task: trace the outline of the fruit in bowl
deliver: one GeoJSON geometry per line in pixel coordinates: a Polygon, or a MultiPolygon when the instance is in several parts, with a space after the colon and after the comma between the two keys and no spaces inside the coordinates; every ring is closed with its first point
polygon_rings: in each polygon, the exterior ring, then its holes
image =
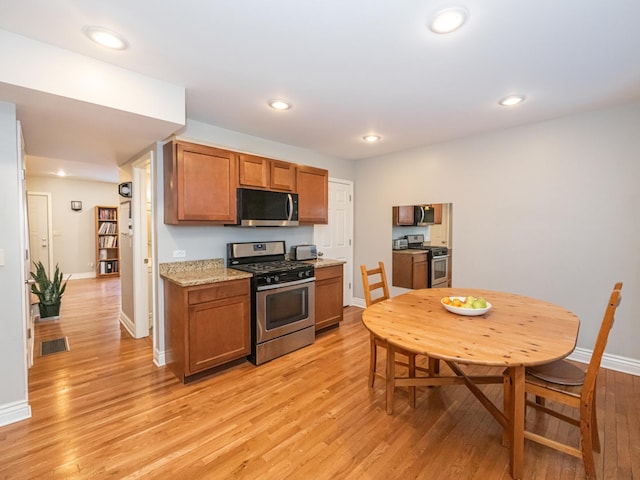
{"type": "Polygon", "coordinates": [[[475,316],[484,314],[491,308],[491,304],[482,297],[466,296],[468,297],[446,296],[441,299],[442,305],[449,311],[462,315],[475,316]]]}

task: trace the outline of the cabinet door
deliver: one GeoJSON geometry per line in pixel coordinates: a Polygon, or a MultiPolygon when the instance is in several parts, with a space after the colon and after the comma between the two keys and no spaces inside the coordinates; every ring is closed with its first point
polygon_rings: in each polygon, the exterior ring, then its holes
{"type": "Polygon", "coordinates": [[[411,204],[411,206],[397,206],[393,207],[393,225],[400,226],[409,226],[414,224],[414,208],[411,204]]]}
{"type": "Polygon", "coordinates": [[[194,305],[189,307],[189,373],[192,374],[240,358],[249,354],[251,350],[250,339],[250,303],[248,295],[241,297],[233,297],[194,305]]]}
{"type": "Polygon", "coordinates": [[[231,223],[236,221],[237,158],[232,152],[210,147],[182,142],[169,142],[164,149],[165,201],[165,224],[197,224],[201,222],[220,223],[231,223]]]}
{"type": "Polygon", "coordinates": [[[432,204],[431,207],[433,208],[434,212],[434,224],[442,224],[443,214],[443,204],[432,204]]]}
{"type": "Polygon", "coordinates": [[[297,189],[299,197],[299,222],[303,224],[328,224],[328,171],[323,169],[299,165],[297,168],[297,189]]]}
{"type": "Polygon", "coordinates": [[[339,323],[343,318],[343,265],[320,268],[315,270],[316,282],[315,331],[319,330],[326,327],[339,323]]]}
{"type": "Polygon", "coordinates": [[[294,164],[275,160],[271,160],[270,165],[270,189],[290,192],[294,192],[296,188],[296,168],[294,164]]]}
{"type": "Polygon", "coordinates": [[[238,156],[239,180],[239,185],[243,186],[254,187],[267,188],[269,184],[270,162],[268,159],[252,155],[240,154],[238,156]]]}
{"type": "Polygon", "coordinates": [[[427,288],[428,284],[428,265],[426,255],[413,255],[412,274],[412,289],[420,289],[427,288]]]}

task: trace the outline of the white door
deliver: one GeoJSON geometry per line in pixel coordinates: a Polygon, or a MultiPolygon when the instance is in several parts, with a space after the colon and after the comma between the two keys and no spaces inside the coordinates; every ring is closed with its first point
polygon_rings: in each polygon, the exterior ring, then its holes
{"type": "Polygon", "coordinates": [[[352,301],[353,265],[353,182],[344,180],[329,179],[328,225],[314,225],[314,241],[318,249],[318,254],[328,258],[344,260],[344,286],[343,305],[350,305],[352,301]]]}
{"type": "Polygon", "coordinates": [[[53,270],[52,259],[52,252],[51,193],[32,192],[28,192],[27,198],[29,225],[29,244],[31,248],[31,261],[36,263],[41,261],[51,276],[53,270]]]}
{"type": "Polygon", "coordinates": [[[17,139],[19,168],[21,172],[19,187],[20,191],[20,207],[23,217],[23,227],[21,230],[21,245],[24,252],[24,259],[22,275],[25,283],[24,296],[24,313],[27,365],[29,369],[33,366],[33,356],[35,331],[34,327],[35,311],[32,307],[31,302],[31,285],[33,282],[30,275],[32,268],[30,253],[30,243],[28,204],[24,159],[24,149],[21,125],[18,121],[17,130],[17,139]]]}

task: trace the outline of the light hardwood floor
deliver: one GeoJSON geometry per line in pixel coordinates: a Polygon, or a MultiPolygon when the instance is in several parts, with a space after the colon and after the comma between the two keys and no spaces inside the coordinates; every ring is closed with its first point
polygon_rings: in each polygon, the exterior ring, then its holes
{"type": "MultiPolygon", "coordinates": [[[[247,362],[188,385],[182,385],[166,368],[153,366],[150,340],[133,340],[119,326],[119,284],[117,280],[77,280],[69,283],[59,322],[37,325],[36,342],[67,335],[71,351],[37,358],[29,374],[29,397],[33,418],[0,428],[0,479],[92,478],[251,479],[508,479],[508,452],[502,445],[499,425],[463,385],[419,390],[416,410],[409,409],[405,391],[397,391],[393,416],[385,414],[383,381],[377,380],[374,390],[367,387],[369,337],[360,320],[361,309],[348,307],[341,327],[320,334],[313,345],[256,368],[247,362]]],[[[598,387],[598,414],[603,453],[596,455],[598,478],[623,480],[640,477],[640,378],[602,369],[598,387]]],[[[584,469],[580,460],[529,442],[525,447],[525,479],[583,479],[584,469]]],[[[564,437],[577,438],[577,433],[528,411],[528,421],[564,437]]],[[[500,405],[502,386],[489,384],[481,388],[500,405]]]]}

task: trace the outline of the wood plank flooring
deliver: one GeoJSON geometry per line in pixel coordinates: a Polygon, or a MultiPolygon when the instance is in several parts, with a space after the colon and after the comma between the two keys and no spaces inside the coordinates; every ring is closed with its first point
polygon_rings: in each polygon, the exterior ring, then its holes
{"type": "MultiPolygon", "coordinates": [[[[188,385],[182,385],[167,368],[153,366],[150,340],[133,340],[118,324],[120,304],[118,279],[71,281],[64,298],[60,321],[36,325],[36,350],[41,341],[67,335],[71,351],[36,358],[29,375],[29,395],[33,418],[0,428],[0,479],[150,478],[193,479],[508,479],[508,452],[501,444],[500,427],[463,385],[418,390],[416,410],[409,408],[405,391],[396,392],[394,416],[385,414],[383,381],[377,380],[374,390],[367,387],[368,335],[360,320],[361,309],[348,307],[341,327],[319,334],[315,344],[256,368],[247,362],[188,385]]],[[[598,387],[599,428],[604,451],[596,456],[598,478],[622,480],[640,478],[640,378],[602,369],[598,387]]],[[[584,479],[582,461],[527,441],[525,448],[525,479],[584,479]]],[[[529,410],[528,421],[563,437],[577,439],[577,433],[552,419],[542,420],[529,410]]],[[[486,385],[482,390],[500,405],[501,385],[486,385]]],[[[384,369],[384,354],[378,368],[384,369]]],[[[495,372],[476,368],[473,372],[495,372]]]]}

